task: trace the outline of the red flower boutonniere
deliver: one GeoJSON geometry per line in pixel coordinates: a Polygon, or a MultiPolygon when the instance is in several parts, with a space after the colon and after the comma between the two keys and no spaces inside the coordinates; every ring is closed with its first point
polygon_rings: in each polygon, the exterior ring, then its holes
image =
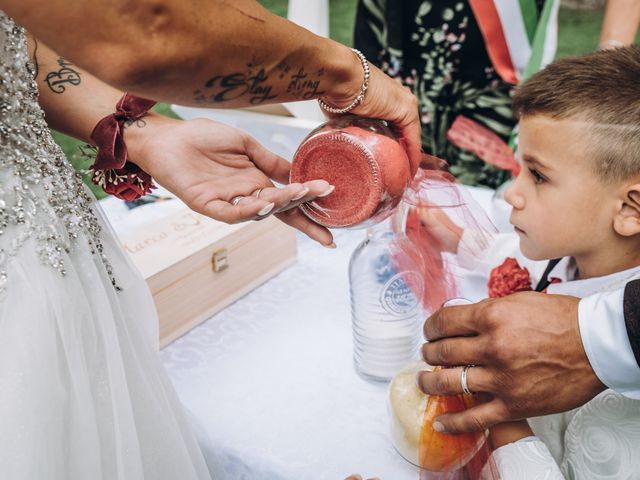
{"type": "Polygon", "coordinates": [[[516,259],[512,258],[507,258],[502,264],[491,271],[488,283],[489,297],[494,298],[503,297],[521,291],[528,291],[532,290],[531,278],[529,272],[526,268],[520,267],[516,259]]]}

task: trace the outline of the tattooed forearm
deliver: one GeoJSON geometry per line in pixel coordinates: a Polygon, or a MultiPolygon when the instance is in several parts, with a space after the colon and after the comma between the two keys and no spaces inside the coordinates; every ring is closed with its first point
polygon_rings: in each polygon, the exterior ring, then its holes
{"type": "Polygon", "coordinates": [[[269,73],[253,61],[247,65],[248,70],[246,73],[238,72],[226,75],[220,75],[213,77],[206,82],[203,88],[193,92],[195,101],[199,103],[219,103],[238,99],[247,95],[250,104],[257,105],[278,97],[274,90],[275,82],[286,83],[286,89],[282,86],[282,92],[287,93],[289,98],[307,100],[324,94],[320,87],[320,79],[325,73],[324,69],[320,69],[314,79],[302,67],[294,70],[284,62],[278,65],[273,73],[269,73]]]}
{"type": "Polygon", "coordinates": [[[146,126],[146,122],[143,117],[138,119],[133,119],[127,120],[124,122],[124,126],[127,127],[135,126],[138,128],[142,128],[146,126]]]}
{"type": "Polygon", "coordinates": [[[63,93],[69,85],[74,86],[79,85],[81,82],[80,74],[72,68],[73,64],[67,61],[63,57],[59,57],[57,61],[60,68],[56,71],[52,71],[47,74],[44,80],[48,87],[55,93],[63,93]]]}
{"type": "MultiPolygon", "coordinates": [[[[302,66],[297,72],[291,76],[289,84],[287,88],[287,93],[292,93],[296,99],[308,100],[324,94],[325,92],[319,90],[320,84],[320,80],[315,80],[311,79],[302,66]]],[[[320,69],[317,74],[318,77],[324,75],[324,69],[320,69]]]]}

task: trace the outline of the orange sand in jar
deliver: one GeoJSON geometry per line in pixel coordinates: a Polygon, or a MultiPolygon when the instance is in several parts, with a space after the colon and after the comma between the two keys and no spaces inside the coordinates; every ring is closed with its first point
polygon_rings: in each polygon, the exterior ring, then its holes
{"type": "Polygon", "coordinates": [[[423,393],[416,384],[417,371],[433,369],[423,363],[406,369],[397,374],[391,382],[389,392],[389,408],[391,420],[391,436],[395,447],[404,458],[415,465],[432,472],[454,472],[468,463],[477,453],[485,442],[485,432],[479,432],[455,435],[440,433],[433,429],[433,423],[442,413],[452,413],[464,410],[474,405],[475,399],[471,396],[454,396],[450,397],[430,396],[423,393]]]}

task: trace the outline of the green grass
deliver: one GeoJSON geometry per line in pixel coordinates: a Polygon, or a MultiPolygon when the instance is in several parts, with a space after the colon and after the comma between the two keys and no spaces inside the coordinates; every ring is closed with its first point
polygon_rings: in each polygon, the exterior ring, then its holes
{"type": "MultiPolygon", "coordinates": [[[[559,24],[559,35],[557,57],[563,57],[582,54],[594,51],[597,47],[602,17],[602,11],[587,11],[562,8],[560,12],[559,24]]],[[[352,41],[352,33],[355,15],[357,0],[330,0],[330,37],[351,47],[352,41]]],[[[72,164],[78,169],[85,169],[92,163],[92,159],[83,158],[79,153],[78,147],[81,143],[57,132],[53,132],[55,141],[60,144],[72,164]]],[[[258,0],[261,4],[274,13],[282,16],[286,16],[288,0],[258,0]]],[[[167,104],[158,104],[154,110],[170,116],[175,116],[167,104]]],[[[104,193],[99,189],[88,183],[98,198],[104,197],[104,193]]],[[[640,43],[640,33],[636,41],[640,43]]]]}
{"type": "Polygon", "coordinates": [[[603,15],[601,11],[583,10],[585,11],[562,8],[559,15],[558,48],[556,58],[579,55],[592,52],[597,48],[603,15]]]}

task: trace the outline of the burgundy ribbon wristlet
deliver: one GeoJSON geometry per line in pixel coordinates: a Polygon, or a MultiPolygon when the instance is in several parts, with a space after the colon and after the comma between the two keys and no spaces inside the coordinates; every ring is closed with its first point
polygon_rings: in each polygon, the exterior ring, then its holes
{"type": "Polygon", "coordinates": [[[151,176],[135,164],[127,160],[127,150],[123,135],[125,122],[135,121],[145,116],[157,102],[125,93],[116,106],[116,111],[100,120],[90,135],[98,150],[95,162],[89,169],[93,171],[92,182],[100,187],[106,192],[124,200],[131,201],[151,192],[156,187],[151,176]]]}

